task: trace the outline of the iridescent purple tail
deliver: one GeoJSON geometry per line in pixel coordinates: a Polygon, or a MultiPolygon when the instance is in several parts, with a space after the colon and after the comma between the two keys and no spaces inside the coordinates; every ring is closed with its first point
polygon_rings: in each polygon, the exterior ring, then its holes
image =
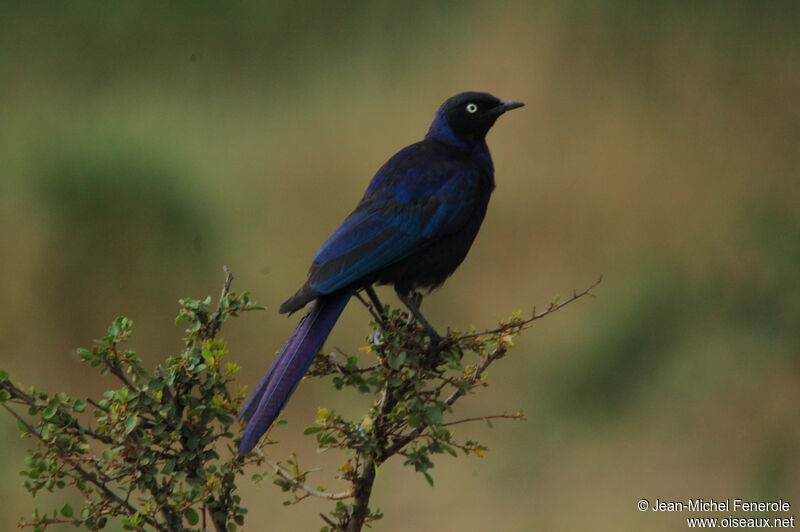
{"type": "Polygon", "coordinates": [[[251,451],[276,418],[308,369],[315,356],[320,350],[351,296],[353,291],[345,289],[329,295],[321,296],[311,303],[306,313],[300,320],[294,331],[241,411],[239,418],[248,422],[239,446],[239,453],[243,455],[251,451]]]}

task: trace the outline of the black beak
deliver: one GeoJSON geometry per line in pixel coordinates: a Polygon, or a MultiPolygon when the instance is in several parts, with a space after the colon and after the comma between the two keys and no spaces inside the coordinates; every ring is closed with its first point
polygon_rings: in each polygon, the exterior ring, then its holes
{"type": "Polygon", "coordinates": [[[503,114],[507,111],[521,107],[524,105],[522,102],[510,101],[502,101],[498,105],[494,107],[487,113],[496,118],[503,114]]]}
{"type": "Polygon", "coordinates": [[[513,101],[505,101],[501,102],[502,112],[504,112],[524,106],[525,104],[521,102],[513,101]]]}

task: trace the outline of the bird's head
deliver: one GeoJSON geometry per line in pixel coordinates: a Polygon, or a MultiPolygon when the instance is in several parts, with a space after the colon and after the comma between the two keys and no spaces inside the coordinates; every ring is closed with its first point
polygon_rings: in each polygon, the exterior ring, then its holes
{"type": "Polygon", "coordinates": [[[487,93],[475,92],[465,92],[454,96],[445,101],[439,109],[426,137],[468,145],[485,141],[486,135],[499,116],[509,110],[521,107],[524,103],[512,101],[503,101],[487,93]]]}

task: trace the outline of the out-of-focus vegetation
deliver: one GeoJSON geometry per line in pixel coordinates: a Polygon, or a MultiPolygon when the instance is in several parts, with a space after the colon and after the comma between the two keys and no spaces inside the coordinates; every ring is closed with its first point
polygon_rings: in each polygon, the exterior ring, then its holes
{"type": "MultiPolygon", "coordinates": [[[[379,523],[381,530],[438,529],[534,529],[675,530],[684,515],[642,513],[634,508],[639,498],[780,498],[800,507],[800,135],[800,14],[795,2],[608,2],[316,3],[4,3],[0,8],[0,295],[0,364],[21,381],[79,396],[103,389],[70,358],[119,313],[133,318],[138,332],[135,347],[160,359],[181,349],[181,329],[165,337],[161,325],[172,317],[177,298],[215,292],[223,263],[271,310],[225,330],[232,352],[243,353],[241,383],[254,385],[294,324],[274,310],[301,282],[315,249],[354,205],[373,172],[392,152],[420,138],[440,101],[461,90],[484,90],[528,103],[524,109],[501,119],[490,135],[498,185],[484,227],[463,267],[424,304],[433,323],[484,326],[516,308],[542,304],[605,275],[596,300],[581,303],[536,326],[493,373],[494,390],[470,404],[476,415],[523,407],[530,421],[497,431],[463,427],[491,447],[480,465],[456,461],[437,463],[435,490],[399,466],[383,468],[372,501],[388,514],[406,514],[403,524],[379,523]]],[[[0,528],[8,529],[34,506],[17,476],[23,451],[12,420],[0,418],[0,496],[5,503],[0,528]]],[[[323,502],[285,509],[273,488],[261,485],[243,493],[249,522],[296,530],[317,526],[323,502]]],[[[314,448],[300,429],[312,422],[318,405],[338,400],[322,387],[304,382],[286,410],[291,423],[272,434],[283,442],[272,453],[314,448]]],[[[367,314],[353,304],[327,344],[352,352],[365,343],[367,314]]],[[[319,466],[336,468],[312,453],[319,466]]],[[[344,402],[339,411],[364,407],[344,402]]]]}

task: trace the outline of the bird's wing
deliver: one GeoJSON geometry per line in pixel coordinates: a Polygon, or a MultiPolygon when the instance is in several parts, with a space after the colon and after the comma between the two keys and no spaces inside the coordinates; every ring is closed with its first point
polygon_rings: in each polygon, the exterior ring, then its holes
{"type": "Polygon", "coordinates": [[[386,169],[375,178],[382,178],[381,186],[372,186],[354,211],[320,248],[313,260],[309,281],[309,285],[318,293],[330,293],[400,260],[439,238],[457,231],[464,226],[475,204],[475,187],[472,170],[462,167],[457,171],[453,168],[421,171],[417,168],[405,168],[402,176],[393,171],[395,179],[385,178],[386,169]]]}

